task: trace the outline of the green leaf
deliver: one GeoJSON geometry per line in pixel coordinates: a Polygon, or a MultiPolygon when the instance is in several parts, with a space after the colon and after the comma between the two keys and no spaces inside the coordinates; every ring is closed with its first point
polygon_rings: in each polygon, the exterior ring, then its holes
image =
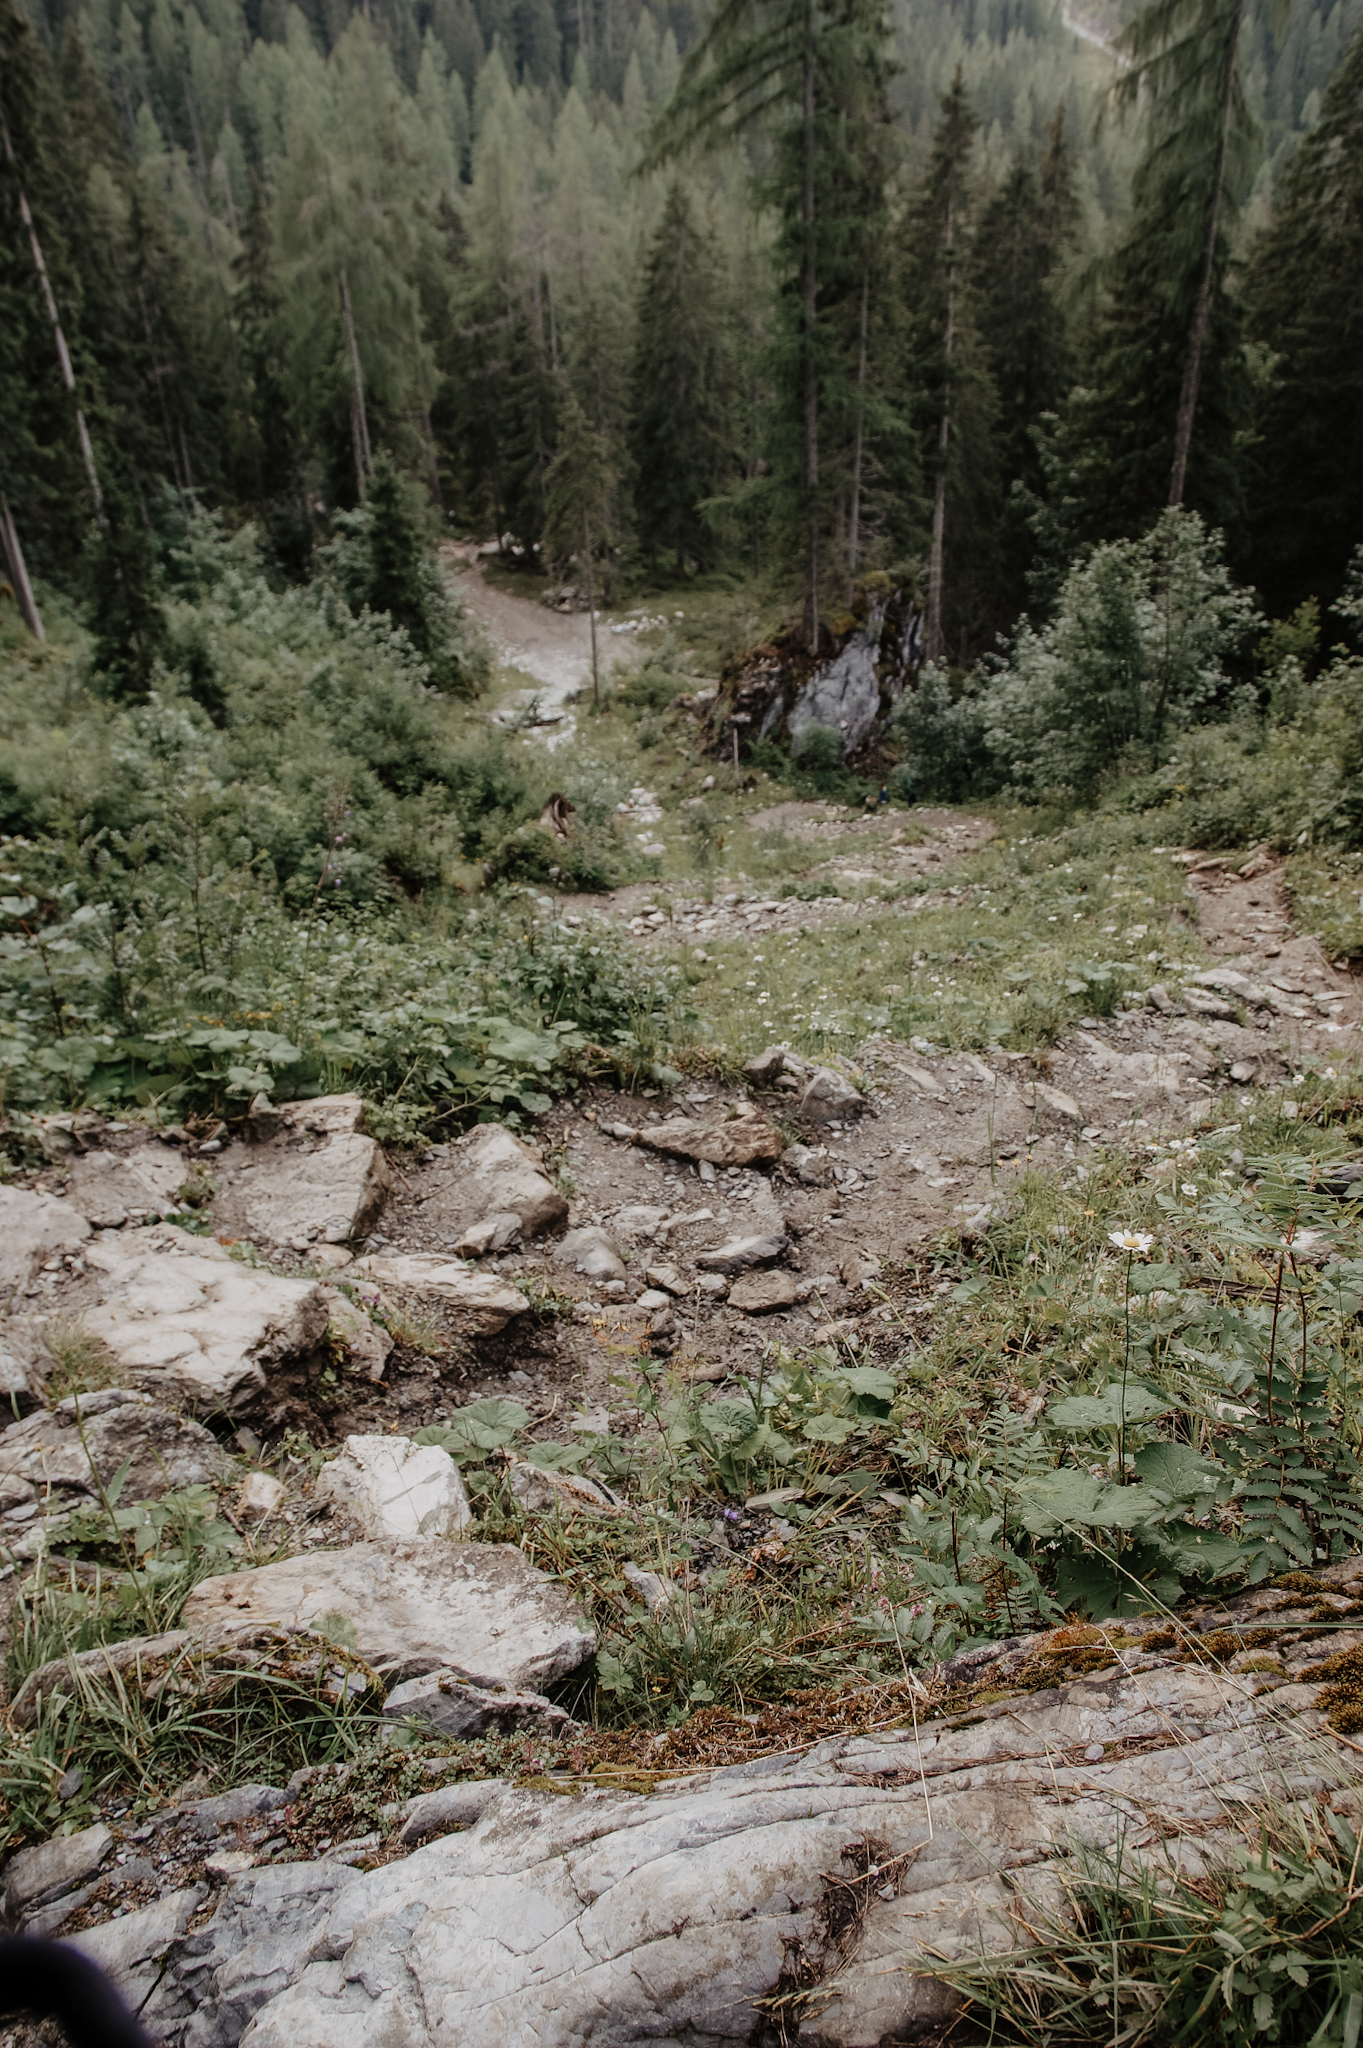
{"type": "Polygon", "coordinates": [[[1069,1469],[1037,1477],[1019,1489],[1023,1523],[1032,1535],[1047,1536],[1068,1528],[1081,1527],[1129,1530],[1162,1517],[1165,1504],[1144,1487],[1113,1485],[1086,1472],[1069,1469]]]}
{"type": "Polygon", "coordinates": [[[1115,1428],[1149,1420],[1173,1411],[1178,1404],[1138,1382],[1128,1382],[1124,1396],[1119,1384],[1113,1383],[1099,1396],[1072,1396],[1051,1405],[1046,1412],[1046,1420],[1061,1429],[1079,1431],[1103,1428],[1115,1428]]]}
{"type": "Polygon", "coordinates": [[[897,1391],[898,1384],[894,1376],[886,1370],[872,1366],[857,1366],[839,1369],[836,1377],[854,1393],[886,1402],[892,1401],[897,1391]]]}
{"type": "Polygon", "coordinates": [[[1172,1500],[1193,1500],[1212,1493],[1227,1475],[1222,1470],[1210,1465],[1187,1445],[1159,1442],[1147,1446],[1137,1453],[1133,1463],[1141,1481],[1172,1500]]]}
{"type": "Polygon", "coordinates": [[[858,1426],[856,1418],[827,1415],[820,1415],[812,1418],[803,1425],[801,1434],[809,1441],[834,1445],[842,1445],[858,1426]]]}
{"type": "Polygon", "coordinates": [[[487,1398],[470,1404],[456,1412],[447,1425],[432,1425],[418,1432],[414,1440],[422,1444],[433,1444],[445,1449],[455,1458],[500,1449],[513,1440],[529,1421],[528,1412],[516,1402],[499,1398],[487,1398]]]}

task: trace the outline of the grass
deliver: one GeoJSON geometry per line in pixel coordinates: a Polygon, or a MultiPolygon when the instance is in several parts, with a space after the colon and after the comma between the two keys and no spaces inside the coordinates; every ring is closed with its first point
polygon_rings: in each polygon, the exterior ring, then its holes
{"type": "MultiPolygon", "coordinates": [[[[1360,1842],[1352,1822],[1321,1800],[1293,1801],[1285,1789],[1269,1788],[1250,1814],[1222,1808],[1227,1831],[1241,1839],[1207,1844],[1197,1875],[1129,1853],[1121,1843],[1109,1853],[1081,1847],[1061,1879],[1064,1907],[1029,1902],[1024,1880],[1017,1910],[1036,1943],[1020,1956],[944,1963],[940,1973],[971,2001],[970,2019],[988,2018],[988,2040],[1029,2048],[1178,2048],[1178,2043],[1240,2048],[1260,2043],[1309,2044],[1309,2048],[1355,2048],[1363,2018],[1363,1886],[1359,1882],[1360,1842]]],[[[1314,1759],[1328,1786],[1339,1776],[1330,1759],[1314,1759]]]]}
{"type": "Polygon", "coordinates": [[[852,1049],[872,1032],[888,1030],[903,1041],[920,1036],[939,1046],[1032,1049],[1053,1043],[1084,1016],[1109,1014],[1126,996],[1199,961],[1201,952],[1186,922],[1188,900],[1184,873],[1135,826],[1098,837],[1079,827],[1040,839],[1021,831],[1015,814],[988,845],[893,891],[867,884],[856,915],[840,914],[823,924],[770,935],[756,954],[748,941],[706,941],[713,964],[688,968],[691,995],[709,1038],[745,1057],[776,1037],[809,1052],[852,1049]],[[925,907],[910,911],[906,899],[931,891],[925,907]]]}

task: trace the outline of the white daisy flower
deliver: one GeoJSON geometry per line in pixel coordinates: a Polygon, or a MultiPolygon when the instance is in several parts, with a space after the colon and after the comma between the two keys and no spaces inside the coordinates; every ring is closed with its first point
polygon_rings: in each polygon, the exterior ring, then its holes
{"type": "Polygon", "coordinates": [[[1151,1234],[1128,1229],[1109,1232],[1108,1241],[1116,1250],[1144,1255],[1150,1252],[1154,1244],[1154,1238],[1151,1234]]]}

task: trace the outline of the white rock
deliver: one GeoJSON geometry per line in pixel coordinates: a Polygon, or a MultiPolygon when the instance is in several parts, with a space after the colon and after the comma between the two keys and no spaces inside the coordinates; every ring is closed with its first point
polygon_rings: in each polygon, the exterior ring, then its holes
{"type": "Polygon", "coordinates": [[[414,1846],[434,1837],[474,1825],[509,1786],[506,1779],[486,1779],[445,1786],[413,1797],[407,1802],[397,1840],[404,1846],[414,1846]]]}
{"type": "Polygon", "coordinates": [[[87,1264],[99,1277],[100,1304],[84,1314],[85,1327],[111,1350],[123,1376],[132,1384],[200,1408],[241,1414],[261,1405],[273,1376],[289,1365],[305,1366],[326,1338],[327,1310],[317,1281],[279,1277],[232,1260],[221,1245],[173,1231],[161,1233],[137,1231],[98,1244],[87,1252],[87,1264]],[[182,1250],[146,1249],[178,1240],[182,1250]]]}
{"type": "Polygon", "coordinates": [[[518,1215],[522,1232],[528,1238],[558,1227],[568,1216],[568,1202],[545,1173],[539,1159],[503,1125],[485,1124],[474,1127],[451,1148],[448,1164],[455,1178],[452,1193],[442,1197],[442,1211],[448,1215],[452,1205],[467,1211],[464,1226],[499,1212],[518,1215]]]}
{"type": "Polygon", "coordinates": [[[96,1151],[75,1158],[70,1165],[66,1197],[96,1228],[117,1228],[130,1219],[140,1222],[149,1215],[158,1217],[176,1208],[176,1191],[191,1178],[192,1170],[177,1148],[151,1141],[127,1153],[96,1151]]]}
{"type": "Polygon", "coordinates": [[[595,1650],[595,1632],[564,1591],[535,1569],[514,1546],[417,1540],[408,1542],[370,1541],[342,1550],[321,1550],[258,1568],[200,1581],[184,1606],[182,1626],[198,1633],[234,1619],[290,1628],[315,1626],[325,1615],[342,1614],[355,1623],[359,1653],[381,1669],[409,1667],[416,1660],[451,1666],[517,1689],[539,1690],[573,1670],[595,1650]]]}
{"type": "Polygon", "coordinates": [[[50,1195],[0,1184],[0,1299],[28,1287],[45,1262],[55,1255],[79,1252],[92,1233],[89,1222],[72,1204],[50,1195]]]}
{"type": "Polygon", "coordinates": [[[219,1233],[260,1243],[304,1247],[312,1241],[339,1243],[364,1234],[376,1222],[393,1180],[383,1148],[357,1129],[364,1113],[361,1097],[348,1095],[283,1106],[274,1114],[275,1134],[263,1145],[234,1144],[219,1160],[224,1189],[213,1204],[219,1233]]]}
{"type": "Polygon", "coordinates": [[[556,1262],[591,1280],[601,1282],[617,1281],[623,1284],[627,1278],[627,1272],[616,1243],[602,1228],[588,1225],[569,1231],[555,1248],[554,1257],[556,1262]]]}
{"type": "Polygon", "coordinates": [[[273,1512],[285,1495],[285,1488],[281,1481],[273,1475],[257,1469],[247,1475],[240,1488],[238,1498],[242,1508],[265,1513],[273,1512]]]}
{"type": "Polygon", "coordinates": [[[42,1323],[35,1317],[0,1317],[0,1399],[14,1414],[44,1398],[47,1380],[56,1362],[47,1344],[42,1323]]]}
{"type": "Polygon", "coordinates": [[[1159,1669],[1101,1685],[1081,1681],[1043,1699],[1014,1698],[963,1727],[935,1721],[873,1737],[836,1739],[802,1755],[705,1773],[641,1797],[594,1788],[571,1800],[538,1790],[500,1790],[471,1828],[441,1837],[351,1886],[293,1953],[290,1985],[257,2010],[248,2048],[435,2048],[452,2041],[492,2048],[575,2048],[587,2041],[741,2042],[754,2036],[794,1943],[824,1981],[799,2031],[812,2048],[876,2048],[946,2021],[959,2001],[932,1973],[937,1956],[1005,1952],[1026,1942],[1039,1913],[1064,1906],[1057,1879],[1085,1843],[1164,1858],[1183,1824],[1204,1854],[1239,1840],[1226,1811],[1272,1782],[1304,1791],[1322,1769],[1305,1685],[1259,1695],[1240,1679],[1200,1669],[1159,1669]],[[825,1934],[822,1914],[837,1878],[857,1875],[869,1850],[883,1874],[844,1950],[825,1934]],[[1131,1814],[1160,1824],[1149,1849],[1132,1848],[1131,1814]],[[1082,1760],[1096,1741],[1105,1745],[1103,1762],[1082,1760]]]}
{"type": "Polygon", "coordinates": [[[636,1204],[627,1206],[615,1212],[611,1218],[611,1234],[619,1243],[653,1239],[668,1213],[664,1208],[653,1205],[636,1204]]]}
{"type": "Polygon", "coordinates": [[[407,1437],[392,1435],[351,1435],[346,1438],[344,1454],[323,1466],[316,1483],[316,1494],[344,1506],[358,1521],[366,1538],[454,1536],[469,1526],[473,1518],[459,1470],[447,1451],[432,1445],[419,1446],[407,1437]]]}
{"type": "Polygon", "coordinates": [[[373,1280],[381,1287],[397,1291],[431,1295],[471,1315],[478,1334],[496,1334],[513,1317],[525,1312],[530,1304],[524,1294],[492,1273],[480,1272],[451,1259],[431,1254],[407,1254],[399,1255],[373,1255],[357,1260],[348,1271],[351,1278],[373,1280]]]}

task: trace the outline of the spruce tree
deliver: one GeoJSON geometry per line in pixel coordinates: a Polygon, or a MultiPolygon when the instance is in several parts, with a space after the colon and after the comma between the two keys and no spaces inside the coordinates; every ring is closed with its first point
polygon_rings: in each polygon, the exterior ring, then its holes
{"type": "Polygon", "coordinates": [[[1247,0],[1147,0],[1121,38],[1129,64],[1115,88],[1119,104],[1146,107],[1150,141],[1134,194],[1139,222],[1142,184],[1163,196],[1159,236],[1165,272],[1180,281],[1181,359],[1167,502],[1174,507],[1183,503],[1203,370],[1212,342],[1216,301],[1222,285],[1235,184],[1245,160],[1250,129],[1239,70],[1239,50],[1247,0]]]}
{"type": "Polygon", "coordinates": [[[888,29],[879,0],[722,0],[701,40],[685,60],[677,92],[658,123],[649,162],[662,162],[697,142],[715,143],[759,131],[768,137],[771,167],[761,184],[778,215],[776,329],[770,368],[774,397],[770,438],[776,486],[798,540],[802,562],[802,635],[811,653],[818,650],[820,597],[830,519],[830,491],[822,475],[821,406],[838,376],[839,333],[819,295],[845,258],[845,225],[835,189],[846,173],[848,139],[857,133],[848,100],[881,82],[888,29]]]}
{"type": "Polygon", "coordinates": [[[1277,193],[1272,221],[1251,251],[1244,287],[1249,333],[1272,365],[1256,417],[1250,488],[1256,576],[1274,613],[1284,617],[1311,594],[1330,604],[1338,596],[1353,549],[1363,534],[1363,38],[1359,32],[1324,97],[1319,122],[1297,151],[1277,193]]]}
{"type": "Polygon", "coordinates": [[[987,636],[1005,630],[1028,603],[1027,574],[1034,546],[1027,510],[1043,496],[1047,481],[1035,432],[1044,415],[1057,413],[1072,380],[1073,361],[1066,319],[1056,287],[1059,273],[1074,245],[1078,215],[1072,154],[1065,139],[1063,106],[1054,118],[1039,166],[1020,154],[982,212],[972,254],[976,315],[997,402],[995,434],[996,472],[1002,495],[997,516],[998,548],[986,597],[987,636]]]}
{"type": "Polygon", "coordinates": [[[693,207],[679,179],[675,178],[645,263],[637,310],[629,445],[635,472],[634,500],[639,543],[653,562],[662,550],[673,554],[677,575],[683,575],[688,558],[705,567],[714,560],[714,535],[700,505],[717,491],[730,463],[731,374],[727,354],[718,256],[712,240],[698,227],[693,207]]]}
{"type": "Polygon", "coordinates": [[[594,706],[600,708],[599,669],[596,629],[596,561],[615,544],[618,512],[618,478],[605,437],[592,426],[577,396],[569,391],[564,404],[558,449],[546,475],[545,549],[550,558],[563,565],[575,557],[586,581],[590,623],[594,706]]]}
{"type": "Polygon", "coordinates": [[[123,699],[146,695],[157,658],[166,643],[167,623],[159,599],[151,535],[136,503],[125,486],[116,485],[105,493],[105,516],[92,541],[89,579],[91,624],[94,640],[90,664],[111,694],[123,699]]]}
{"type": "Polygon", "coordinates": [[[978,645],[984,628],[983,592],[992,545],[997,486],[993,430],[996,401],[976,321],[972,257],[976,202],[973,150],[979,123],[958,67],[952,86],[943,98],[929,165],[911,200],[907,225],[908,365],[917,427],[932,480],[924,650],[927,659],[941,661],[950,647],[965,654],[978,645]]]}

